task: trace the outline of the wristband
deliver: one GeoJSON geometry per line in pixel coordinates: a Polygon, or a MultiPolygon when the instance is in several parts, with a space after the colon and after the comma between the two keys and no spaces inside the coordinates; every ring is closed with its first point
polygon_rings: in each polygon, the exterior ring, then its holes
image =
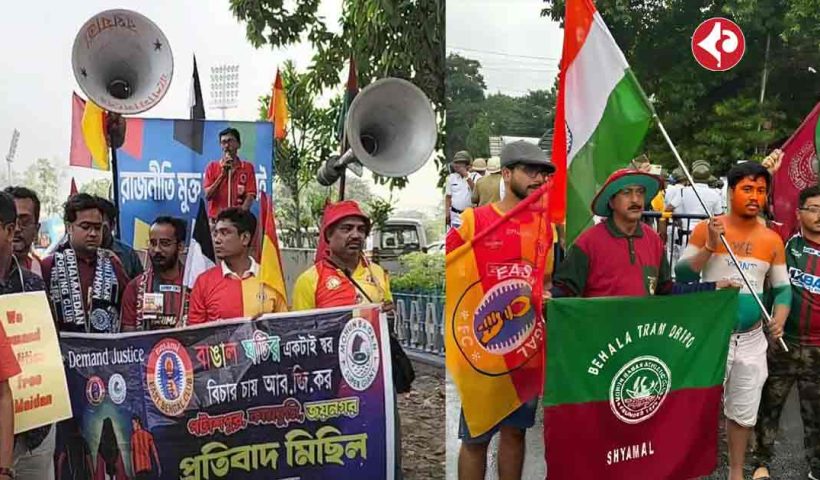
{"type": "Polygon", "coordinates": [[[710,248],[708,244],[706,244],[705,243],[704,248],[711,253],[715,253],[715,249],[711,248],[710,248]]]}

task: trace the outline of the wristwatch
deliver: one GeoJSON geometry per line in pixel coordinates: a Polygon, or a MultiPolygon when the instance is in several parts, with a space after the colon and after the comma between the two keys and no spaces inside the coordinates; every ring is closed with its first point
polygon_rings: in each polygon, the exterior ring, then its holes
{"type": "Polygon", "coordinates": [[[16,474],[14,469],[9,467],[0,467],[0,477],[5,477],[11,480],[15,480],[16,478],[16,474]]]}

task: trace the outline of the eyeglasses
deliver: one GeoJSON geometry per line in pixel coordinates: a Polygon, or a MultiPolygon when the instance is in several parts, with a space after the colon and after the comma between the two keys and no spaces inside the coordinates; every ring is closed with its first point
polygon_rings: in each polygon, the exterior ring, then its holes
{"type": "Polygon", "coordinates": [[[551,172],[549,169],[532,165],[520,165],[516,167],[525,174],[525,175],[531,179],[533,179],[540,175],[545,179],[550,178],[551,172]]]}
{"type": "Polygon", "coordinates": [[[812,206],[808,207],[799,207],[798,210],[811,213],[811,214],[815,215],[819,215],[820,213],[820,207],[816,206],[812,206]]]}

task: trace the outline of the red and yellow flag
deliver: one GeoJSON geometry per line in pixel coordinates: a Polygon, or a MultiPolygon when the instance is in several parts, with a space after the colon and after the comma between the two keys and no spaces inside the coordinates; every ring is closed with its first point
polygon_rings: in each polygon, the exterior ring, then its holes
{"type": "Polygon", "coordinates": [[[274,123],[275,133],[275,137],[278,141],[286,137],[286,125],[289,115],[286,96],[279,70],[278,69],[273,88],[271,98],[268,109],[268,120],[274,123]]]}
{"type": "Polygon", "coordinates": [[[260,264],[260,282],[269,287],[279,294],[284,302],[287,302],[287,297],[284,277],[284,273],[275,225],[275,214],[271,198],[270,200],[265,192],[261,192],[260,201],[260,217],[262,229],[260,264]]]}
{"type": "Polygon", "coordinates": [[[72,133],[70,157],[70,165],[103,170],[110,170],[109,149],[105,135],[105,111],[90,101],[86,102],[74,92],[72,102],[72,133]]]}
{"type": "Polygon", "coordinates": [[[547,190],[550,184],[545,184],[510,211],[502,214],[494,204],[464,211],[462,228],[448,232],[446,264],[446,364],[460,393],[465,419],[471,436],[475,437],[486,432],[515,410],[541,393],[543,375],[545,334],[543,321],[542,302],[546,260],[552,247],[552,234],[547,207],[547,190]]]}

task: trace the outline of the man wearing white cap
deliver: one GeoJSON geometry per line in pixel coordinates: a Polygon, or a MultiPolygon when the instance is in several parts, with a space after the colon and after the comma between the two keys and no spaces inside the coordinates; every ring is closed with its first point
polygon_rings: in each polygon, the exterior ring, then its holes
{"type": "Polygon", "coordinates": [[[501,172],[500,159],[498,156],[494,156],[489,159],[486,170],[486,174],[478,180],[472,193],[472,202],[477,206],[482,206],[489,203],[494,203],[501,200],[501,186],[503,183],[501,172]]]}

